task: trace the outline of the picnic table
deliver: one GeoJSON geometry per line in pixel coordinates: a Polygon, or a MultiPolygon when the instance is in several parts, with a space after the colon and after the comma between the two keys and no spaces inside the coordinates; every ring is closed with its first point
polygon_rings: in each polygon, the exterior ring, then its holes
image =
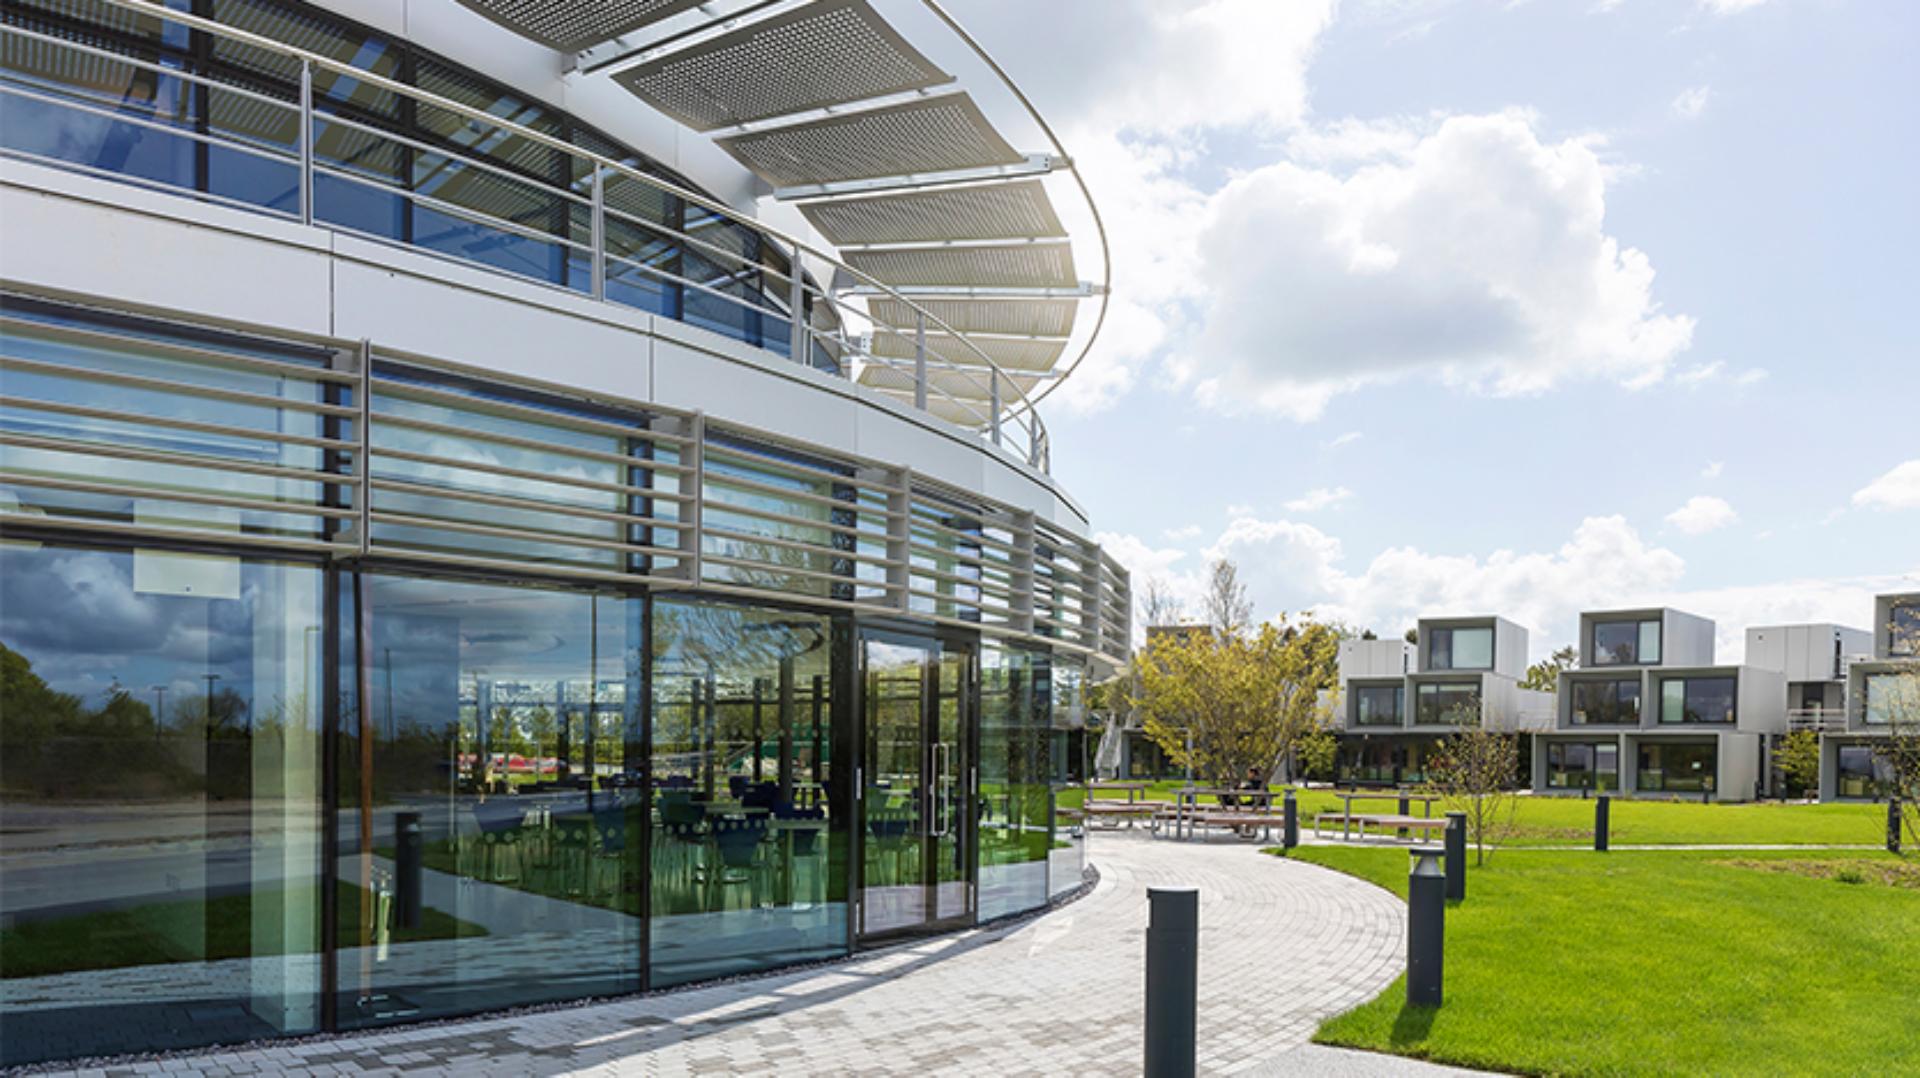
{"type": "Polygon", "coordinates": [[[1143,781],[1096,781],[1086,783],[1085,787],[1089,794],[1097,790],[1126,792],[1126,799],[1130,804],[1138,798],[1143,799],[1151,787],[1151,783],[1143,781]]]}
{"type": "Polygon", "coordinates": [[[1145,796],[1152,785],[1148,782],[1122,781],[1095,782],[1085,783],[1086,796],[1081,807],[1081,815],[1089,820],[1103,816],[1125,819],[1129,828],[1137,818],[1154,816],[1158,810],[1145,796]],[[1124,792],[1126,799],[1098,800],[1092,796],[1095,791],[1124,792]]]}
{"type": "MultiPolygon", "coordinates": [[[[1352,824],[1360,821],[1364,836],[1366,821],[1357,817],[1352,808],[1355,801],[1391,801],[1402,808],[1398,816],[1411,818],[1404,807],[1415,801],[1422,802],[1425,818],[1432,819],[1434,803],[1443,799],[1440,795],[1418,794],[1408,792],[1384,793],[1372,793],[1353,791],[1335,791],[1335,795],[1343,799],[1343,841],[1350,841],[1352,824]]],[[[1316,834],[1319,829],[1319,818],[1316,822],[1316,834]]]]}
{"type": "Polygon", "coordinates": [[[1222,815],[1242,810],[1250,816],[1257,815],[1263,823],[1270,823],[1272,803],[1277,794],[1266,787],[1254,789],[1198,787],[1186,787],[1174,791],[1175,801],[1172,822],[1174,837],[1183,837],[1182,830],[1184,825],[1186,835],[1191,836],[1193,824],[1213,822],[1212,817],[1202,817],[1198,801],[1199,797],[1211,795],[1219,799],[1222,815]]]}

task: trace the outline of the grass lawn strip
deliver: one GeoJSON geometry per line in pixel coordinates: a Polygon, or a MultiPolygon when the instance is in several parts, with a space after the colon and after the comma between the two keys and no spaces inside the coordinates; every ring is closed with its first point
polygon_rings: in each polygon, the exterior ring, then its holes
{"type": "MultiPolygon", "coordinates": [[[[1494,1070],[1567,1075],[1920,1075],[1920,889],[1842,882],[1849,865],[1864,878],[1906,877],[1911,867],[1886,854],[1757,852],[1730,859],[1725,853],[1637,851],[1606,854],[1543,851],[1498,855],[1487,868],[1469,870],[1468,902],[1448,910],[1445,1006],[1437,1010],[1406,1008],[1401,981],[1378,998],[1321,1026],[1316,1041],[1494,1070]]],[[[1403,848],[1300,847],[1292,856],[1363,877],[1404,897],[1409,859],[1403,848]]]]}

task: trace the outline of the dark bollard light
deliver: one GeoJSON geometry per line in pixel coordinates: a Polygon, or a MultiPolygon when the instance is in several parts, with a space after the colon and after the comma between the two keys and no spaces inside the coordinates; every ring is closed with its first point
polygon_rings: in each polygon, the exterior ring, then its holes
{"type": "Polygon", "coordinates": [[[1197,887],[1148,888],[1149,920],[1146,945],[1145,1078],[1191,1078],[1196,1072],[1197,1000],[1197,887]]]}
{"type": "Polygon", "coordinates": [[[397,923],[400,928],[418,928],[421,923],[423,901],[422,872],[423,851],[421,816],[420,812],[400,812],[395,815],[395,860],[397,923]]]}
{"type": "Polygon", "coordinates": [[[1419,847],[1412,850],[1413,862],[1409,883],[1408,955],[1406,981],[1407,1004],[1413,1006],[1440,1007],[1442,1002],[1446,878],[1440,863],[1441,849],[1433,847],[1419,847]]]}
{"type": "Polygon", "coordinates": [[[1898,798],[1890,798],[1888,803],[1887,824],[1887,851],[1897,854],[1901,852],[1901,804],[1898,798]]]}
{"type": "Polygon", "coordinates": [[[1283,809],[1284,820],[1283,827],[1283,845],[1285,849],[1293,849],[1299,845],[1299,827],[1298,808],[1295,792],[1289,788],[1284,794],[1283,809]]]}
{"type": "Polygon", "coordinates": [[[1609,849],[1610,837],[1610,797],[1603,793],[1597,799],[1595,807],[1594,846],[1595,851],[1605,852],[1609,849]]]}
{"type": "Polygon", "coordinates": [[[1447,812],[1448,825],[1444,837],[1445,856],[1446,896],[1449,901],[1464,901],[1466,894],[1467,818],[1465,812],[1447,812]]]}

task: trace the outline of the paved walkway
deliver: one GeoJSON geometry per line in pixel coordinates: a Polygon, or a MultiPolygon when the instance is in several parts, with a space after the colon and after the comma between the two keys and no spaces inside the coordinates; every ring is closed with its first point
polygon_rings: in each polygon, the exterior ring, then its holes
{"type": "Polygon", "coordinates": [[[1175,843],[1122,833],[1096,834],[1090,851],[1103,876],[1094,893],[1062,909],[1012,928],[980,930],[870,954],[830,967],[615,1003],[248,1051],[189,1056],[125,1068],[118,1072],[339,1073],[553,1074],[583,1072],[629,1075],[762,1074],[1137,1074],[1142,1056],[1142,992],[1147,886],[1190,883],[1201,888],[1200,1066],[1207,1073],[1378,1075],[1462,1073],[1408,1061],[1307,1045],[1319,1021],[1377,995],[1399,974],[1404,956],[1404,906],[1369,884],[1317,867],[1262,855],[1252,845],[1175,843]]]}

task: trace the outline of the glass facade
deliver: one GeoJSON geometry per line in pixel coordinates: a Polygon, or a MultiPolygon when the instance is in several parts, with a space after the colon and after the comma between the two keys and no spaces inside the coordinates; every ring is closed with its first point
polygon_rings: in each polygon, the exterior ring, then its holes
{"type": "Polygon", "coordinates": [[[1664,724],[1732,724],[1735,720],[1737,689],[1737,678],[1730,677],[1713,677],[1668,678],[1661,681],[1661,706],[1659,721],[1664,724]]]}
{"type": "Polygon", "coordinates": [[[1614,791],[1619,789],[1619,746],[1612,742],[1548,742],[1546,746],[1547,756],[1547,788],[1552,789],[1614,791]]]}
{"type": "Polygon", "coordinates": [[[1428,683],[1416,685],[1416,722],[1422,725],[1470,725],[1480,722],[1479,688],[1477,683],[1428,683]]]}
{"type": "Polygon", "coordinates": [[[1623,665],[1654,665],[1661,662],[1661,621],[1657,619],[1632,621],[1599,622],[1593,625],[1592,666],[1623,665]]]}
{"type": "Polygon", "coordinates": [[[1638,749],[1636,785],[1638,790],[1648,792],[1712,792],[1716,787],[1717,747],[1714,742],[1642,742],[1638,749]]]}
{"type": "Polygon", "coordinates": [[[1604,681],[1572,680],[1571,720],[1574,725],[1637,725],[1640,721],[1641,681],[1637,678],[1604,681]]]}
{"type": "MultiPolygon", "coordinates": [[[[778,590],[793,600],[692,592],[684,516],[686,439],[661,420],[376,359],[369,375],[342,371],[333,352],[4,298],[0,567],[0,1066],[357,1028],[649,989],[846,954],[870,934],[944,930],[1036,907],[1079,884],[1085,857],[1077,825],[1055,814],[1075,735],[1084,738],[1084,661],[1049,641],[999,642],[962,624],[865,626],[840,601],[881,589],[860,554],[886,538],[887,507],[846,468],[765,446],[716,438],[708,476],[704,585],[778,590]]],[[[918,517],[948,576],[966,580],[968,535],[991,536],[980,511],[918,517]]],[[[951,579],[934,601],[981,612],[987,603],[951,579]]]]}
{"type": "Polygon", "coordinates": [[[1494,663],[1494,629],[1490,627],[1444,628],[1430,630],[1428,644],[1429,670],[1491,670],[1494,663]]]}
{"type": "Polygon", "coordinates": [[[1404,719],[1404,685],[1356,685],[1352,690],[1354,698],[1354,723],[1359,726],[1400,726],[1404,719]]]}

